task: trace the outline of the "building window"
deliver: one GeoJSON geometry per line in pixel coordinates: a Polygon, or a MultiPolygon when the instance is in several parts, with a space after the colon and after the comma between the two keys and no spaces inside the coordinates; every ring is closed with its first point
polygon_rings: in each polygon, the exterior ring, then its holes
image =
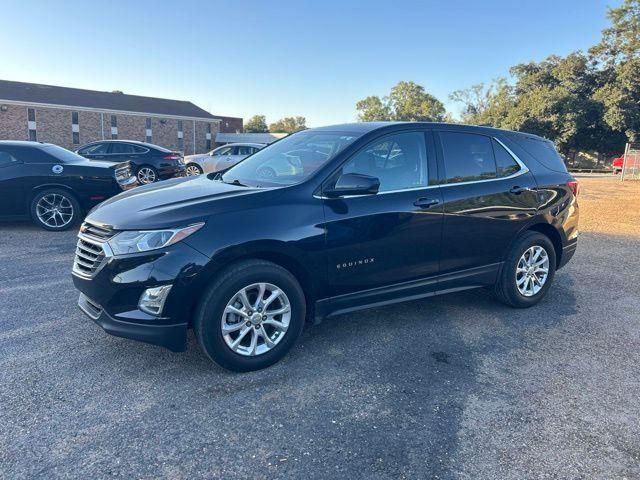
{"type": "Polygon", "coordinates": [[[75,146],[76,145],[80,143],[79,134],[79,112],[75,111],[71,112],[72,128],[72,142],[75,146]]]}
{"type": "Polygon", "coordinates": [[[151,125],[151,118],[147,117],[149,118],[146,118],[146,129],[150,129],[152,128],[151,125]]]}
{"type": "Polygon", "coordinates": [[[184,151],[184,141],[182,137],[179,137],[177,140],[177,147],[179,151],[184,151]]]}
{"type": "Polygon", "coordinates": [[[117,117],[115,115],[111,115],[111,127],[116,127],[117,129],[117,117]]]}
{"type": "Polygon", "coordinates": [[[35,109],[29,107],[27,111],[28,117],[28,132],[30,141],[37,141],[37,137],[36,118],[35,109]]]}
{"type": "Polygon", "coordinates": [[[209,133],[210,134],[212,130],[211,125],[209,122],[207,125],[207,133],[209,133]]]}
{"type": "Polygon", "coordinates": [[[145,123],[146,131],[145,140],[148,144],[152,142],[152,121],[150,117],[147,117],[145,123]]]}
{"type": "Polygon", "coordinates": [[[118,138],[118,135],[116,131],[116,133],[112,132],[111,136],[112,137],[110,138],[114,140],[118,138]]]}
{"type": "Polygon", "coordinates": [[[178,131],[183,131],[183,122],[182,120],[178,120],[177,123],[178,131]]]}
{"type": "Polygon", "coordinates": [[[211,139],[207,139],[206,142],[206,149],[207,151],[211,150],[212,146],[212,142],[211,139]]]}

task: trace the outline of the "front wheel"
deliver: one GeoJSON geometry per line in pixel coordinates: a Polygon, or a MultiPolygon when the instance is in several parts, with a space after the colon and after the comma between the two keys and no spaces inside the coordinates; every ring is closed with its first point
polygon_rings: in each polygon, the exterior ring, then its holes
{"type": "Polygon", "coordinates": [[[515,243],[511,249],[504,263],[495,289],[496,297],[502,302],[510,306],[518,308],[526,308],[537,304],[546,294],[552,282],[556,268],[556,259],[555,248],[548,237],[540,233],[531,231],[523,234],[515,243]]]}
{"type": "Polygon", "coordinates": [[[63,231],[75,225],[80,219],[80,207],[75,197],[65,190],[59,189],[50,189],[39,192],[33,199],[31,203],[31,215],[36,224],[47,230],[54,231],[63,231]]]}
{"type": "Polygon", "coordinates": [[[200,175],[203,173],[203,169],[197,164],[193,163],[188,163],[186,167],[186,175],[189,176],[195,176],[200,175]]]}
{"type": "Polygon", "coordinates": [[[223,367],[235,371],[250,371],[265,368],[279,361],[294,345],[302,330],[306,313],[304,293],[295,277],[285,269],[273,263],[261,260],[252,260],[239,263],[225,271],[207,289],[194,317],[194,330],[202,349],[210,358],[223,367]]]}

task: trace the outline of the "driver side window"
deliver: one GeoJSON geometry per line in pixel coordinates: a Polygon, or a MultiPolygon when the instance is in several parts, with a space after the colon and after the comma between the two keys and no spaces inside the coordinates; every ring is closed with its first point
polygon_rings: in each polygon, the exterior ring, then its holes
{"type": "Polygon", "coordinates": [[[388,136],[374,141],[354,156],[343,165],[342,173],[355,173],[368,175],[378,178],[380,182],[379,192],[401,190],[427,186],[428,181],[427,168],[427,157],[424,132],[407,132],[388,136]]]}
{"type": "Polygon", "coordinates": [[[224,156],[231,155],[233,151],[233,147],[224,147],[219,150],[214,152],[213,155],[216,156],[224,156]]]}

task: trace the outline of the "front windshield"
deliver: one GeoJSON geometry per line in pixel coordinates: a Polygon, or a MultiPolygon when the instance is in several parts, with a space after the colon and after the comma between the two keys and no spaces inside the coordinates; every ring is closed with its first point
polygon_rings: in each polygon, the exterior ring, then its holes
{"type": "Polygon", "coordinates": [[[331,160],[341,151],[356,139],[357,135],[334,132],[325,132],[303,131],[291,135],[255,153],[226,172],[222,177],[222,181],[229,183],[237,183],[249,186],[280,186],[297,184],[305,180],[321,167],[331,160]]]}

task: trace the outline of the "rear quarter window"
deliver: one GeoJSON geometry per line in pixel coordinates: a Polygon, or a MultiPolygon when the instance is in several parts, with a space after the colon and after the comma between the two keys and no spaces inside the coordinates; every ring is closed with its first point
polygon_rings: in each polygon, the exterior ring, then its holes
{"type": "Polygon", "coordinates": [[[517,140],[518,144],[529,154],[536,160],[548,169],[558,172],[567,172],[566,166],[563,160],[560,156],[555,147],[551,141],[529,137],[519,137],[517,140]]]}

